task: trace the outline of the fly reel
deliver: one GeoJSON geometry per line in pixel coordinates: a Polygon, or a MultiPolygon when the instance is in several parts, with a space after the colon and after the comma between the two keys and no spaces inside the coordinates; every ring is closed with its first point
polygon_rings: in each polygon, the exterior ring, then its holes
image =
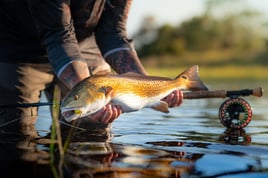
{"type": "Polygon", "coordinates": [[[184,99],[191,99],[212,98],[224,98],[228,97],[228,99],[224,101],[221,105],[219,109],[219,118],[221,122],[225,127],[233,129],[240,129],[245,127],[250,123],[252,116],[252,109],[249,103],[244,99],[239,96],[247,96],[251,95],[254,96],[261,97],[263,93],[263,89],[260,87],[253,89],[234,90],[232,91],[221,90],[209,91],[201,91],[185,92],[183,95],[184,99]]]}
{"type": "Polygon", "coordinates": [[[250,122],[252,117],[252,109],[250,105],[245,99],[238,97],[236,98],[230,98],[224,101],[221,105],[219,109],[219,118],[221,122],[225,127],[229,128],[238,129],[246,127],[250,122]]]}

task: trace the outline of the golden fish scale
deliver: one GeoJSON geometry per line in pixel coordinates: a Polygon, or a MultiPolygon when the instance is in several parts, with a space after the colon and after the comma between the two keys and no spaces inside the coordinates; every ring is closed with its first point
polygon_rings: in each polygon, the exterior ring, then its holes
{"type": "Polygon", "coordinates": [[[112,87],[115,94],[118,93],[132,93],[138,95],[142,97],[152,97],[175,89],[179,87],[179,83],[177,80],[173,80],[168,78],[144,76],[140,77],[126,77],[116,76],[110,75],[112,76],[96,76],[92,77],[87,81],[93,85],[97,86],[97,88],[104,87],[112,87]]]}

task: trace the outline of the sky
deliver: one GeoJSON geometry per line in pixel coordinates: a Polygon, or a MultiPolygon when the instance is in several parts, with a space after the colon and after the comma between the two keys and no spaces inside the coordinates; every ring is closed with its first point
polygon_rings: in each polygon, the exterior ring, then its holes
{"type": "MultiPolygon", "coordinates": [[[[199,15],[203,13],[205,8],[205,0],[133,0],[132,7],[131,7],[127,26],[129,36],[133,35],[139,28],[140,24],[144,17],[149,16],[154,16],[156,21],[157,25],[166,24],[176,25],[194,16],[199,15]]],[[[247,1],[249,7],[256,9],[264,13],[267,18],[268,16],[268,0],[241,0],[243,1],[247,1]]]]}

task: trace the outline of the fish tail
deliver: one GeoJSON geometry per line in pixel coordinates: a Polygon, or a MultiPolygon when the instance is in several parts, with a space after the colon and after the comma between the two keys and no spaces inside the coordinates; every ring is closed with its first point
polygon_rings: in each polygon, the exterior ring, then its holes
{"type": "Polygon", "coordinates": [[[176,80],[181,81],[179,82],[183,81],[186,87],[186,89],[193,91],[196,90],[208,90],[208,89],[204,84],[200,78],[199,74],[198,65],[194,65],[183,72],[176,77],[176,80]]]}

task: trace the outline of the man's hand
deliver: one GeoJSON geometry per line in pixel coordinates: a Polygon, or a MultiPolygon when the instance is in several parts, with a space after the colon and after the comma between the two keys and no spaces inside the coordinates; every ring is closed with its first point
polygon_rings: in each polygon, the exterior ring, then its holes
{"type": "Polygon", "coordinates": [[[74,87],[77,83],[90,76],[89,70],[86,62],[84,61],[73,61],[73,62],[66,66],[63,70],[59,77],[60,80],[70,89],[74,87]]]}
{"type": "Polygon", "coordinates": [[[161,100],[164,101],[167,103],[168,103],[169,108],[170,107],[174,107],[179,106],[182,104],[183,100],[183,92],[180,90],[176,90],[174,91],[166,97],[161,100]]]}
{"type": "Polygon", "coordinates": [[[102,108],[102,109],[95,113],[89,116],[90,121],[106,124],[111,123],[122,114],[122,110],[120,106],[108,104],[107,105],[102,108]]]}

